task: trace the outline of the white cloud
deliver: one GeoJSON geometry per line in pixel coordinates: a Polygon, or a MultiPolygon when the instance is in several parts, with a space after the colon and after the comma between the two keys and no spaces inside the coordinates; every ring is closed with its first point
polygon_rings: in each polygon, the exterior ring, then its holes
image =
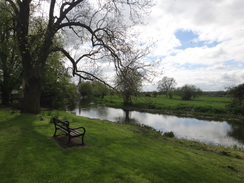
{"type": "Polygon", "coordinates": [[[165,76],[174,77],[179,85],[190,84],[195,84],[205,90],[223,90],[227,86],[240,84],[244,82],[244,56],[243,52],[244,48],[244,0],[206,0],[202,1],[196,0],[161,0],[153,7],[151,15],[147,19],[148,24],[144,26],[139,26],[135,28],[141,32],[140,41],[157,41],[156,46],[152,54],[162,58],[161,67],[165,72],[165,76]],[[183,49],[175,49],[182,44],[175,35],[176,30],[186,30],[191,31],[198,35],[198,41],[204,41],[207,43],[219,42],[216,46],[209,47],[205,45],[198,47],[183,49]],[[229,61],[233,61],[232,66],[225,63],[229,61]],[[188,64],[192,68],[187,68],[188,64]]]}
{"type": "MultiPolygon", "coordinates": [[[[204,90],[222,90],[227,86],[236,85],[244,82],[244,20],[244,0],[159,0],[153,8],[149,17],[145,20],[146,24],[134,27],[134,30],[140,33],[138,40],[143,43],[148,43],[157,42],[150,55],[161,58],[162,62],[158,69],[164,70],[164,74],[155,79],[155,82],[165,76],[174,77],[180,87],[185,84],[194,84],[200,87],[204,90]],[[198,35],[198,38],[193,41],[203,41],[207,43],[211,43],[218,42],[216,46],[209,47],[207,44],[200,47],[182,49],[176,48],[182,45],[181,41],[174,34],[179,30],[186,30],[191,31],[198,35]],[[233,62],[227,65],[228,60],[233,62]]],[[[105,77],[112,75],[113,67],[108,65],[105,72],[105,77]]],[[[46,7],[49,4],[43,0],[41,7],[46,7]]],[[[146,89],[156,89],[156,86],[147,86],[146,89]]],[[[44,8],[40,15],[48,13],[44,8]]],[[[74,41],[69,42],[73,43],[74,41]]]]}

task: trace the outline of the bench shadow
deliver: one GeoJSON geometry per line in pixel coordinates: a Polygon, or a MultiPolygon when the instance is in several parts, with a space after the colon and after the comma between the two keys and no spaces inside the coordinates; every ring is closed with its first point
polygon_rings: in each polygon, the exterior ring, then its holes
{"type": "Polygon", "coordinates": [[[68,139],[69,139],[67,135],[65,134],[59,134],[61,135],[57,135],[52,138],[57,142],[59,146],[65,149],[70,148],[88,147],[88,145],[86,144],[82,145],[81,146],[82,142],[80,138],[73,138],[71,139],[69,145],[68,143],[68,139]]]}

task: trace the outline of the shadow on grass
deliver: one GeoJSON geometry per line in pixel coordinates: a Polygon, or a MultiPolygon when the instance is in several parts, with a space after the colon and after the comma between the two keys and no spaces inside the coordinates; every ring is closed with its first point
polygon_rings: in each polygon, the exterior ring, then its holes
{"type": "Polygon", "coordinates": [[[88,145],[87,144],[83,145],[82,144],[81,146],[82,142],[80,138],[73,138],[71,139],[69,145],[68,142],[68,136],[64,134],[59,134],[61,135],[58,135],[54,137],[53,137],[57,143],[58,143],[60,147],[65,148],[63,149],[73,148],[88,147],[88,145]]]}
{"type": "Polygon", "coordinates": [[[12,115],[8,113],[0,120],[0,142],[1,146],[0,157],[0,168],[1,166],[0,175],[1,179],[0,182],[30,182],[30,180],[34,180],[40,177],[40,180],[51,180],[53,175],[57,168],[62,168],[62,164],[60,159],[67,157],[67,154],[72,154],[74,151],[63,151],[63,149],[68,149],[88,147],[89,145],[81,146],[81,139],[77,138],[72,138],[68,147],[67,144],[68,137],[64,135],[59,135],[55,138],[53,138],[54,128],[53,124],[49,123],[48,119],[44,121],[40,121],[38,115],[20,114],[16,114],[12,115]]]}
{"type": "Polygon", "coordinates": [[[15,117],[10,116],[6,116],[6,120],[0,121],[1,128],[0,129],[0,142],[1,146],[0,157],[0,166],[4,168],[0,172],[1,181],[6,182],[28,182],[37,178],[42,175],[44,177],[40,179],[47,180],[52,176],[50,172],[48,172],[48,166],[51,166],[49,158],[51,159],[62,152],[55,144],[55,142],[52,137],[53,131],[53,125],[45,121],[39,121],[38,116],[36,115],[22,114],[16,115],[15,113],[15,117]]]}

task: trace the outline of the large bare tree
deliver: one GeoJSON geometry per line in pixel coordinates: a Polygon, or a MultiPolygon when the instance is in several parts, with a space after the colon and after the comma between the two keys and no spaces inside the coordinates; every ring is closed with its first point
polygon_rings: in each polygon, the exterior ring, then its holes
{"type": "Polygon", "coordinates": [[[142,48],[139,49],[131,48],[132,46],[137,44],[131,41],[128,43],[126,47],[123,47],[123,52],[120,58],[123,66],[123,68],[118,71],[115,80],[116,85],[116,89],[122,94],[124,102],[124,105],[131,105],[132,103],[132,96],[137,96],[141,90],[143,81],[150,81],[150,77],[154,76],[155,73],[153,69],[156,64],[157,64],[156,60],[152,59],[151,58],[149,63],[145,62],[145,61],[150,53],[150,45],[146,45],[142,48]]]}
{"type": "Polygon", "coordinates": [[[176,86],[176,82],[174,78],[166,77],[167,76],[163,77],[160,81],[159,79],[158,86],[158,90],[161,92],[165,92],[167,98],[169,95],[171,99],[172,98],[172,94],[170,94],[170,91],[174,90],[175,86],[176,86]]]}
{"type": "Polygon", "coordinates": [[[49,54],[54,51],[60,51],[71,61],[73,75],[77,75],[85,79],[93,79],[102,80],[93,72],[87,71],[81,64],[87,64],[88,60],[96,61],[100,59],[113,61],[116,70],[120,70],[123,66],[121,61],[119,52],[123,52],[123,40],[126,35],[128,27],[140,22],[140,18],[148,9],[152,5],[150,0],[74,0],[5,0],[10,4],[14,11],[14,17],[17,23],[16,28],[18,39],[19,48],[21,55],[23,70],[23,90],[24,98],[22,106],[22,112],[29,113],[40,113],[40,99],[42,87],[42,80],[45,67],[49,54]],[[65,40],[69,41],[69,45],[78,43],[83,46],[79,55],[75,57],[70,51],[69,46],[63,47],[54,47],[54,39],[57,35],[62,36],[65,40]],[[30,23],[35,17],[40,17],[45,20],[46,24],[35,21],[34,25],[30,23]],[[38,32],[35,26],[39,27],[38,32]]]}

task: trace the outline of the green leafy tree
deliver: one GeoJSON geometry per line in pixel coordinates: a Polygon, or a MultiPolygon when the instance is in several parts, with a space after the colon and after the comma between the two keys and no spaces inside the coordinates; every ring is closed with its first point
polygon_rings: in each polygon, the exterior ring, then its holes
{"type": "Polygon", "coordinates": [[[232,112],[232,113],[239,114],[244,114],[244,84],[240,84],[240,85],[230,88],[229,88],[228,92],[233,98],[230,104],[227,106],[228,110],[232,112]]]}
{"type": "Polygon", "coordinates": [[[85,97],[92,96],[93,92],[92,94],[93,91],[91,82],[81,82],[78,84],[79,92],[84,100],[85,97]]]}
{"type": "Polygon", "coordinates": [[[0,87],[2,100],[2,104],[7,105],[9,105],[9,102],[11,98],[11,94],[13,90],[20,90],[21,80],[21,64],[20,55],[18,51],[16,33],[14,29],[15,23],[11,16],[11,10],[7,4],[1,1],[0,4],[0,59],[0,87]]]}
{"type": "Polygon", "coordinates": [[[67,105],[69,105],[73,100],[77,98],[77,90],[75,84],[71,83],[70,80],[71,76],[69,75],[67,70],[62,62],[63,57],[58,53],[54,53],[50,54],[48,59],[49,61],[47,65],[46,66],[43,81],[43,88],[41,96],[41,106],[47,107],[51,107],[57,109],[65,109],[67,105]]]}
{"type": "Polygon", "coordinates": [[[103,97],[107,95],[109,91],[108,86],[107,86],[103,83],[97,81],[93,81],[92,84],[92,88],[93,92],[92,92],[95,97],[100,97],[105,98],[103,97]]]}
{"type": "Polygon", "coordinates": [[[202,94],[202,90],[193,85],[184,85],[184,86],[177,89],[178,96],[179,95],[180,95],[183,101],[184,100],[189,100],[194,99],[202,94]]]}
{"type": "Polygon", "coordinates": [[[106,57],[114,62],[115,67],[119,69],[121,61],[119,53],[123,46],[123,44],[118,45],[118,43],[122,43],[127,33],[127,28],[134,23],[139,23],[142,15],[152,4],[150,0],[140,0],[130,1],[126,0],[114,1],[107,0],[103,1],[94,1],[76,0],[68,0],[58,1],[54,0],[46,1],[50,6],[45,6],[45,10],[40,12],[40,8],[35,8],[43,1],[23,0],[6,0],[12,8],[13,14],[13,19],[17,21],[15,28],[18,39],[18,44],[20,52],[23,70],[23,95],[22,112],[27,113],[40,113],[40,101],[43,79],[46,65],[48,61],[48,56],[54,51],[62,52],[71,62],[73,71],[73,75],[77,75],[85,79],[93,79],[102,80],[96,73],[89,72],[86,67],[81,67],[79,63],[86,63],[89,61],[96,62],[100,61],[96,58],[106,57]],[[74,43],[73,39],[80,42],[78,43],[85,46],[81,50],[81,54],[76,57],[67,51],[66,46],[58,46],[54,44],[55,35],[62,33],[70,42],[74,43]],[[41,15],[40,19],[33,24],[32,20],[41,15]],[[47,23],[43,25],[44,19],[47,23]],[[122,21],[125,17],[127,21],[122,21]],[[38,30],[33,28],[38,26],[38,30]],[[131,23],[127,23],[130,19],[131,23]],[[87,62],[82,62],[84,60],[87,62]]]}

